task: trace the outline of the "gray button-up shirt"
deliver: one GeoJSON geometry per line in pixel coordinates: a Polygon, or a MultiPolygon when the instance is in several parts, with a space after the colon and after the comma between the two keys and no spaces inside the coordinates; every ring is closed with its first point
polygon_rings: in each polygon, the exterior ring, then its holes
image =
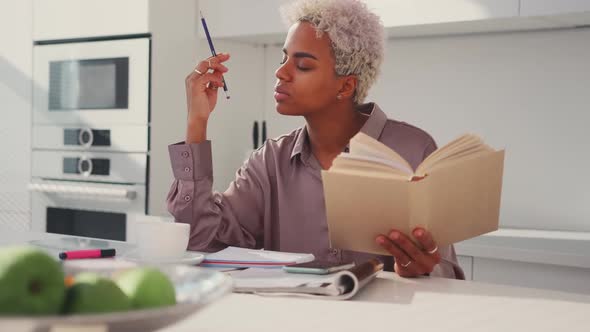
{"type": "MultiPolygon", "coordinates": [[[[359,263],[377,255],[330,248],[329,243],[320,164],[311,152],[307,130],[305,126],[279,138],[267,140],[263,146],[254,152],[236,173],[236,178],[224,193],[212,192],[213,177],[210,141],[194,144],[179,143],[168,146],[175,179],[167,196],[168,209],[178,222],[191,224],[189,249],[208,252],[220,250],[229,245],[280,251],[313,253],[318,259],[333,261],[353,261],[359,263]]],[[[402,122],[390,120],[378,106],[372,103],[359,106],[359,111],[369,116],[361,131],[395,150],[414,168],[437,147],[434,140],[423,130],[402,122]]],[[[457,262],[453,246],[439,247],[442,260],[430,275],[464,279],[464,275],[457,262]]],[[[393,270],[393,258],[389,256],[378,256],[385,264],[386,270],[393,270]]]]}

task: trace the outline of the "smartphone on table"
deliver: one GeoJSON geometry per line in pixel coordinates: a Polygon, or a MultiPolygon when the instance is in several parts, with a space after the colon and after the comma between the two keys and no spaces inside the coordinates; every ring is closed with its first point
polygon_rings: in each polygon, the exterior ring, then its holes
{"type": "Polygon", "coordinates": [[[328,274],[348,269],[354,266],[354,262],[344,263],[332,262],[320,261],[317,260],[309,262],[296,264],[284,266],[283,270],[287,272],[294,273],[320,274],[328,274]]]}

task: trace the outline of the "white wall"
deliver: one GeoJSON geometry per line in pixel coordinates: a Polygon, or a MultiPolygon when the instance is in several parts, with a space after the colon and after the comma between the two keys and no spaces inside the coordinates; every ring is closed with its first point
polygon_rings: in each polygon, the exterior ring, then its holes
{"type": "Polygon", "coordinates": [[[32,0],[22,0],[20,1],[0,1],[0,229],[29,229],[30,217],[29,197],[26,186],[30,178],[30,129],[32,59],[32,0]]]}
{"type": "MultiPolygon", "coordinates": [[[[430,132],[441,146],[462,133],[471,132],[479,134],[493,147],[506,149],[506,155],[501,218],[501,227],[581,231],[590,231],[590,157],[588,142],[587,125],[590,121],[590,29],[527,32],[393,39],[387,41],[386,58],[380,79],[370,92],[368,100],[377,102],[391,118],[409,122],[430,132]]],[[[268,46],[265,54],[265,118],[269,120],[269,137],[279,136],[304,122],[300,119],[288,118],[275,113],[271,89],[275,82],[274,71],[279,64],[280,46],[268,46]]]]}
{"type": "Polygon", "coordinates": [[[369,99],[377,101],[391,117],[412,123],[430,132],[440,145],[465,132],[476,132],[495,148],[506,148],[506,154],[501,217],[501,225],[506,227],[582,231],[590,231],[590,159],[587,128],[590,118],[590,29],[531,32],[400,39],[388,41],[387,56],[380,82],[372,89],[369,99]]]}

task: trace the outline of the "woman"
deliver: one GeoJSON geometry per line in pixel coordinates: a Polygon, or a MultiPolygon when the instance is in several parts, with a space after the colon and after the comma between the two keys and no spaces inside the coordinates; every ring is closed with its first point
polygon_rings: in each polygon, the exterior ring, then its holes
{"type": "MultiPolygon", "coordinates": [[[[222,64],[230,58],[226,53],[201,61],[186,80],[188,112],[186,141],[169,147],[175,180],[168,196],[168,207],[176,221],[191,224],[190,250],[217,251],[229,245],[283,251],[312,253],[319,259],[331,261],[363,261],[374,256],[370,254],[330,249],[320,170],[329,168],[337,155],[346,150],[350,138],[361,131],[377,139],[398,152],[415,168],[426,156],[436,149],[435,141],[424,131],[404,123],[388,119],[376,104],[362,104],[369,88],[375,81],[383,56],[384,43],[382,26],[378,17],[370,12],[362,2],[355,0],[300,0],[283,9],[283,13],[290,26],[284,46],[282,62],[276,72],[277,81],[275,88],[276,109],[280,114],[304,116],[307,125],[290,133],[268,141],[252,155],[237,172],[235,180],[224,193],[212,193],[213,180],[210,141],[206,140],[207,121],[216,104],[219,87],[223,87],[222,74],[229,70],[222,64]]],[[[438,248],[432,236],[423,229],[415,229],[413,234],[421,243],[421,247],[414,245],[407,236],[395,230],[384,230],[375,240],[394,256],[381,256],[387,270],[393,270],[401,276],[412,277],[428,274],[453,278],[464,278],[452,246],[438,248]]]]}

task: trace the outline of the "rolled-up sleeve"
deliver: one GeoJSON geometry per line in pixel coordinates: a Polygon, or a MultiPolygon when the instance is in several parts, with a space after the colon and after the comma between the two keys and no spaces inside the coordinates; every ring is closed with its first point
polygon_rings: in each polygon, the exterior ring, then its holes
{"type": "Polygon", "coordinates": [[[201,143],[193,144],[178,143],[169,146],[169,152],[174,179],[167,197],[167,204],[169,212],[175,217],[175,222],[188,223],[191,227],[191,232],[188,249],[208,252],[220,250],[229,245],[254,248],[262,247],[264,230],[263,225],[264,187],[268,185],[266,170],[259,151],[255,152],[238,171],[235,179],[225,193],[220,193],[212,191],[213,181],[211,142],[207,141],[201,143]]]}

